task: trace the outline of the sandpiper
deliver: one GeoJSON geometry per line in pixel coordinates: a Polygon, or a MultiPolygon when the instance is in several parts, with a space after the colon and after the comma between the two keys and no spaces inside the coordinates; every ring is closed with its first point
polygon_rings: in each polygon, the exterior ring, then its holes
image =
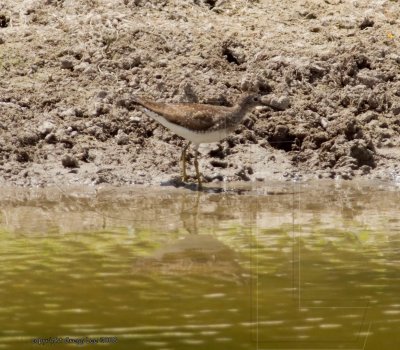
{"type": "Polygon", "coordinates": [[[200,144],[207,143],[218,142],[230,134],[243,119],[247,113],[257,106],[263,105],[260,100],[260,96],[256,94],[245,94],[240,97],[237,104],[231,107],[192,103],[168,103],[156,102],[149,99],[135,96],[133,98],[133,102],[139,105],[144,113],[152,118],[178,135],[190,141],[183,149],[181,156],[182,170],[181,169],[182,181],[187,182],[186,165],[186,152],[190,144],[194,143],[195,155],[194,164],[199,188],[202,188],[201,176],[198,165],[198,149],[200,144]]]}

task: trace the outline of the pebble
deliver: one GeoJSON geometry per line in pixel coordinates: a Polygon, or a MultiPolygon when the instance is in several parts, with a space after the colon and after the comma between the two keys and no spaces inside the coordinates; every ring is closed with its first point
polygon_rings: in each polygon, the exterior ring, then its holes
{"type": "Polygon", "coordinates": [[[215,160],[211,160],[210,163],[213,167],[226,168],[227,168],[228,164],[226,161],[215,160]]]}
{"type": "Polygon", "coordinates": [[[165,59],[162,59],[158,61],[158,66],[161,67],[167,67],[168,63],[169,62],[165,59]]]}
{"type": "Polygon", "coordinates": [[[68,69],[72,70],[74,66],[73,61],[69,59],[65,58],[61,60],[60,63],[62,69],[68,69]]]}
{"type": "Polygon", "coordinates": [[[124,132],[120,130],[119,130],[117,135],[116,136],[116,141],[118,145],[124,145],[128,144],[130,139],[128,135],[124,132]]]}
{"type": "Polygon", "coordinates": [[[55,124],[50,121],[44,121],[38,128],[39,133],[44,136],[50,133],[54,130],[55,126],[55,124]]]}
{"type": "Polygon", "coordinates": [[[327,119],[323,117],[321,117],[320,122],[321,126],[325,129],[327,129],[327,128],[329,124],[329,123],[327,119]]]}
{"type": "Polygon", "coordinates": [[[90,64],[87,62],[82,62],[78,64],[79,65],[74,66],[74,71],[80,72],[84,72],[86,70],[90,67],[90,64]]]}
{"type": "Polygon", "coordinates": [[[133,122],[138,123],[140,122],[142,118],[137,116],[133,116],[128,119],[133,122]]]}
{"type": "Polygon", "coordinates": [[[218,173],[214,173],[209,180],[210,181],[214,182],[218,182],[223,181],[223,175],[218,173]]]}
{"type": "Polygon", "coordinates": [[[76,110],[73,108],[69,108],[62,110],[58,112],[58,115],[63,118],[68,117],[72,117],[76,116],[76,110]]]}
{"type": "Polygon", "coordinates": [[[103,99],[107,97],[108,93],[108,92],[104,90],[100,90],[97,94],[96,98],[97,97],[99,99],[103,99]]]}
{"type": "Polygon", "coordinates": [[[45,140],[46,143],[53,144],[57,142],[57,138],[55,134],[53,133],[48,133],[50,134],[46,135],[45,140]]]}

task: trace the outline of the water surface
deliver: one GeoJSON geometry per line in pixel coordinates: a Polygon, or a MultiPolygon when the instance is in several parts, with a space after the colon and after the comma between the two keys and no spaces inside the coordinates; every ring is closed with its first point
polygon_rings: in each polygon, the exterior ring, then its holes
{"type": "Polygon", "coordinates": [[[0,349],[37,349],[39,341],[54,341],[53,349],[89,348],[132,349],[372,349],[397,349],[400,345],[400,217],[399,213],[400,191],[397,186],[380,183],[350,183],[318,182],[262,185],[232,189],[222,193],[198,193],[182,189],[127,188],[95,190],[91,188],[3,189],[0,194],[0,349]]]}

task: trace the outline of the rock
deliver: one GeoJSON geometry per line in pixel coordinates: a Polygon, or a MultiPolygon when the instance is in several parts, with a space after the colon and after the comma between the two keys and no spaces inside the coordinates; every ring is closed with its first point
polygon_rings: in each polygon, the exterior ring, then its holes
{"type": "Polygon", "coordinates": [[[72,117],[76,116],[76,112],[75,108],[67,108],[58,112],[58,115],[62,118],[68,117],[72,117]]]}
{"type": "Polygon", "coordinates": [[[219,160],[211,160],[210,163],[213,167],[226,168],[227,168],[228,164],[227,162],[219,160]]]}
{"type": "Polygon", "coordinates": [[[362,116],[361,114],[360,119],[363,123],[367,124],[374,120],[377,120],[379,116],[379,114],[373,111],[366,111],[362,116]]]}
{"type": "Polygon", "coordinates": [[[249,177],[246,173],[246,168],[244,167],[242,167],[240,171],[236,172],[235,175],[236,175],[241,179],[245,181],[250,181],[250,179],[249,177]]]}
{"type": "Polygon", "coordinates": [[[110,110],[109,106],[108,106],[101,102],[97,102],[93,104],[92,105],[89,109],[88,114],[89,112],[89,115],[94,117],[102,115],[108,113],[110,110]]]}
{"type": "Polygon", "coordinates": [[[222,179],[224,179],[222,174],[217,173],[213,173],[209,178],[208,176],[208,181],[213,182],[219,182],[224,180],[222,179]]]}
{"type": "Polygon", "coordinates": [[[88,67],[87,66],[83,72],[86,74],[90,74],[97,73],[98,71],[96,67],[94,66],[96,65],[90,64],[88,67]]]}
{"type": "Polygon", "coordinates": [[[55,128],[55,124],[49,121],[44,121],[38,128],[39,133],[43,136],[45,136],[52,132],[55,128]]]}
{"type": "Polygon", "coordinates": [[[88,70],[88,69],[90,66],[91,65],[87,62],[82,62],[80,63],[75,66],[74,67],[74,71],[80,72],[84,72],[84,71],[88,70]]]}
{"type": "Polygon", "coordinates": [[[392,111],[395,116],[400,115],[400,105],[396,105],[398,106],[394,106],[392,110],[392,111]]]}
{"type": "Polygon", "coordinates": [[[72,70],[74,66],[74,63],[72,59],[67,58],[63,58],[62,60],[61,58],[60,65],[62,69],[67,69],[72,70]]]}
{"type": "Polygon", "coordinates": [[[167,67],[168,63],[168,60],[164,59],[162,59],[158,61],[158,67],[167,67]]]}
{"type": "Polygon", "coordinates": [[[357,160],[350,156],[341,156],[337,161],[335,165],[335,168],[339,168],[349,170],[353,170],[358,168],[357,161],[357,160]]]}
{"type": "Polygon", "coordinates": [[[96,98],[100,99],[98,100],[102,100],[104,99],[108,96],[108,92],[105,90],[100,90],[97,94],[96,98]]]}
{"type": "Polygon", "coordinates": [[[119,130],[117,135],[116,136],[116,141],[118,145],[124,145],[128,144],[130,139],[128,135],[124,132],[121,130],[119,130]]]}
{"type": "Polygon", "coordinates": [[[27,132],[18,137],[18,139],[21,145],[26,146],[34,146],[39,140],[40,139],[38,134],[30,132],[27,132]]]}
{"type": "Polygon", "coordinates": [[[107,183],[108,182],[107,179],[104,175],[98,175],[92,179],[94,183],[94,184],[98,185],[97,184],[107,183]]]}
{"type": "Polygon", "coordinates": [[[369,174],[371,171],[371,167],[367,165],[364,165],[359,168],[359,169],[362,173],[364,175],[369,174]]]}
{"type": "Polygon", "coordinates": [[[266,95],[261,98],[261,102],[276,109],[281,110],[285,110],[289,108],[290,106],[290,100],[288,96],[287,96],[266,95]]]}
{"type": "Polygon", "coordinates": [[[10,22],[10,18],[7,16],[3,14],[0,14],[0,28],[4,28],[8,27],[10,22]]]}
{"type": "Polygon", "coordinates": [[[362,70],[357,74],[357,78],[360,83],[369,87],[372,88],[378,84],[383,82],[383,79],[375,74],[373,71],[368,71],[362,70]]]}
{"type": "Polygon", "coordinates": [[[238,65],[242,64],[246,61],[246,57],[245,52],[241,47],[228,47],[223,50],[223,54],[226,58],[229,63],[233,63],[238,65]]]}
{"type": "Polygon", "coordinates": [[[324,179],[333,179],[335,177],[335,173],[334,171],[326,170],[322,170],[324,171],[319,171],[317,175],[319,177],[317,178],[324,179]]]}
{"type": "Polygon", "coordinates": [[[69,155],[65,155],[61,160],[63,166],[67,168],[77,168],[79,167],[78,160],[74,157],[69,155]]]}
{"type": "Polygon", "coordinates": [[[18,152],[17,155],[16,160],[21,163],[29,162],[31,159],[29,155],[26,151],[23,150],[23,151],[18,152]]]}
{"type": "Polygon", "coordinates": [[[326,118],[322,117],[320,119],[320,123],[323,129],[327,129],[327,128],[329,124],[328,120],[326,118]]]}
{"type": "Polygon", "coordinates": [[[132,122],[137,123],[141,122],[142,118],[137,116],[132,116],[128,119],[132,122]]]}
{"type": "Polygon", "coordinates": [[[141,57],[137,55],[133,55],[130,57],[124,58],[120,60],[119,64],[120,68],[124,69],[125,70],[129,70],[140,65],[142,61],[141,57]]]}
{"type": "Polygon", "coordinates": [[[55,134],[53,133],[49,133],[45,138],[45,142],[51,144],[57,143],[57,138],[55,134]]]}
{"type": "Polygon", "coordinates": [[[361,23],[360,22],[359,28],[362,30],[368,27],[373,27],[374,25],[374,21],[367,17],[366,18],[365,17],[361,23]]]}
{"type": "Polygon", "coordinates": [[[321,31],[321,27],[317,26],[314,26],[310,28],[310,31],[314,33],[317,33],[321,31]]]}
{"type": "Polygon", "coordinates": [[[374,164],[374,152],[369,149],[368,148],[364,140],[354,140],[353,143],[350,148],[350,156],[353,158],[357,160],[359,166],[366,165],[373,166],[374,164]]]}
{"type": "Polygon", "coordinates": [[[340,172],[337,176],[338,179],[347,180],[351,180],[353,176],[350,172],[340,172]]]}

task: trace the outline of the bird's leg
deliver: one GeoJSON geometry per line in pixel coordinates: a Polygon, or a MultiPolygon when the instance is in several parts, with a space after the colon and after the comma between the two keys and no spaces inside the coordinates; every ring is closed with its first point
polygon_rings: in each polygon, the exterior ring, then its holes
{"type": "Polygon", "coordinates": [[[196,145],[195,150],[195,157],[194,162],[196,173],[196,175],[198,183],[198,188],[201,189],[202,189],[202,187],[201,174],[199,170],[198,157],[198,145],[196,145]]]}
{"type": "Polygon", "coordinates": [[[183,149],[182,152],[180,160],[181,162],[181,178],[183,182],[186,182],[188,179],[186,171],[186,152],[188,148],[191,143],[190,141],[183,149]]]}

